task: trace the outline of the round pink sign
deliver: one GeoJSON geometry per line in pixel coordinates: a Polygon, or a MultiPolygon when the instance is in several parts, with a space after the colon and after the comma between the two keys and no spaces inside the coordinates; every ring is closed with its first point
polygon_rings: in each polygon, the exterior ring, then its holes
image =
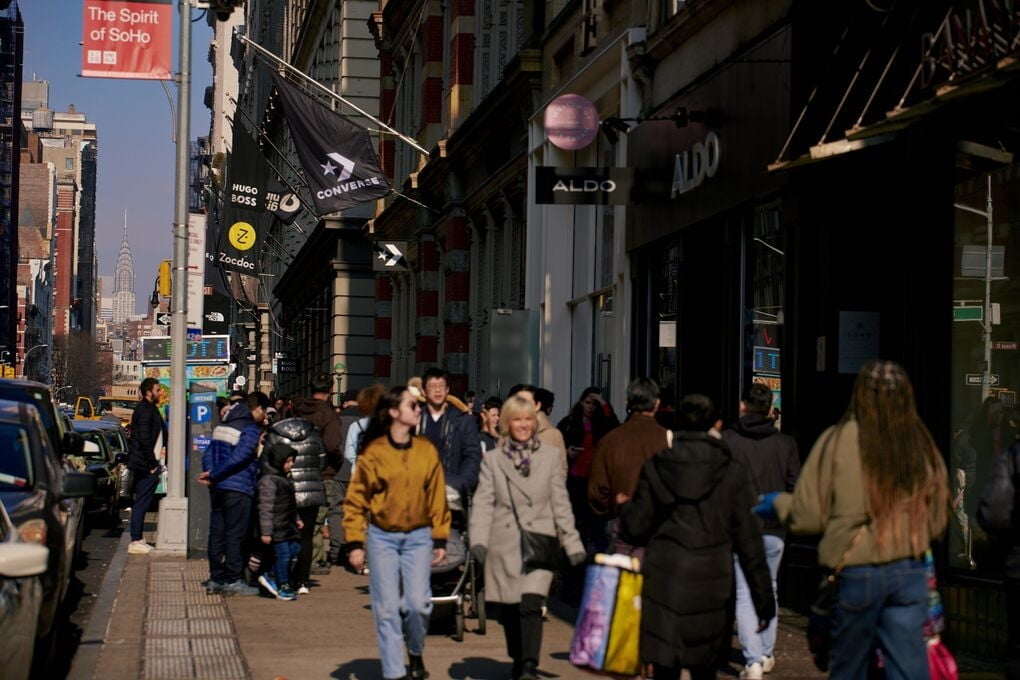
{"type": "Polygon", "coordinates": [[[575,94],[566,94],[558,97],[548,104],[545,111],[544,124],[548,140],[558,148],[571,151],[582,149],[592,142],[598,133],[599,121],[598,113],[593,103],[583,96],[575,94]]]}

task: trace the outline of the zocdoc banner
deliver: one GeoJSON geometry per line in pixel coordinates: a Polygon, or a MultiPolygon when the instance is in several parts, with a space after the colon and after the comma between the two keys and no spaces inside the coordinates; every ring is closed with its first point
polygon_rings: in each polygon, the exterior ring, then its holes
{"type": "Polygon", "coordinates": [[[173,12],[172,0],[84,0],[82,67],[82,76],[95,77],[171,80],[173,12]]]}

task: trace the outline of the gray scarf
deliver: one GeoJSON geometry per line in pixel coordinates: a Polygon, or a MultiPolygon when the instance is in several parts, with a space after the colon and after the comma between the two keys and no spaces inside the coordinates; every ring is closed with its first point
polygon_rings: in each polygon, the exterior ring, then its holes
{"type": "Polygon", "coordinates": [[[519,471],[522,476],[527,477],[530,473],[530,460],[532,452],[539,448],[540,442],[537,436],[533,435],[530,439],[524,442],[517,442],[513,438],[508,436],[504,438],[502,450],[512,462],[515,468],[519,471]]]}

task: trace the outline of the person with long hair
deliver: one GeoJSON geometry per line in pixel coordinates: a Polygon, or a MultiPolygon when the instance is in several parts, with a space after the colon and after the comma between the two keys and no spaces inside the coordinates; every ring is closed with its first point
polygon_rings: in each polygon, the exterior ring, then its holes
{"type": "Polygon", "coordinates": [[[508,398],[501,409],[499,446],[484,453],[478,486],[474,499],[469,528],[472,555],[483,564],[486,601],[498,603],[500,620],[504,628],[508,654],[513,661],[512,680],[536,680],[542,637],[542,610],[554,575],[549,569],[525,568],[521,550],[522,530],[556,537],[574,566],[584,562],[585,552],[576,529],[565,487],[562,453],[536,436],[537,421],[534,402],[519,395],[508,398]]]}
{"type": "Polygon", "coordinates": [[[867,676],[868,663],[876,646],[882,650],[888,680],[927,678],[929,673],[923,629],[927,613],[928,589],[923,557],[931,541],[945,531],[950,509],[950,495],[944,459],[916,409],[913,388],[905,370],[893,361],[867,361],[858,372],[849,406],[839,422],[825,431],[814,444],[792,493],[768,493],[754,510],[764,516],[776,515],[796,533],[823,534],[818,548],[819,563],[831,569],[841,568],[833,610],[831,678],[856,680],[867,676]]]}
{"type": "Polygon", "coordinates": [[[370,576],[371,607],[375,623],[384,679],[407,678],[418,680],[427,677],[423,657],[425,638],[432,609],[430,575],[431,567],[446,560],[446,542],[449,537],[451,518],[446,499],[444,473],[437,449],[427,438],[413,435],[419,417],[420,403],[404,385],[388,389],[379,399],[344,502],[343,526],[349,561],[354,571],[362,571],[367,551],[372,561],[370,576]],[[403,665],[405,640],[409,658],[409,670],[403,665]]]}

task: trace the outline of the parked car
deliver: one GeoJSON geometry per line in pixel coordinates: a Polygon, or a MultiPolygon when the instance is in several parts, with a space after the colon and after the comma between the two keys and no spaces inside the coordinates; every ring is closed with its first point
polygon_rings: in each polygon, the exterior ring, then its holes
{"type": "Polygon", "coordinates": [[[108,524],[115,526],[119,521],[122,477],[121,472],[127,460],[126,441],[121,427],[117,422],[78,420],[72,424],[75,431],[82,435],[86,441],[85,462],[87,471],[95,475],[97,483],[97,494],[86,502],[86,511],[101,513],[108,524]]]}
{"type": "Polygon", "coordinates": [[[32,403],[0,399],[0,497],[21,540],[47,547],[49,551],[47,570],[41,577],[43,598],[36,630],[37,637],[46,638],[41,648],[46,655],[54,637],[51,633],[57,610],[67,591],[82,524],[81,508],[85,499],[96,494],[96,482],[94,474],[68,470],[53,451],[39,409],[32,403]]]}
{"type": "Polygon", "coordinates": [[[29,677],[35,644],[35,631],[43,596],[43,589],[39,576],[45,572],[48,564],[49,550],[41,545],[21,541],[2,503],[0,503],[0,675],[7,680],[25,680],[29,677]]]}

